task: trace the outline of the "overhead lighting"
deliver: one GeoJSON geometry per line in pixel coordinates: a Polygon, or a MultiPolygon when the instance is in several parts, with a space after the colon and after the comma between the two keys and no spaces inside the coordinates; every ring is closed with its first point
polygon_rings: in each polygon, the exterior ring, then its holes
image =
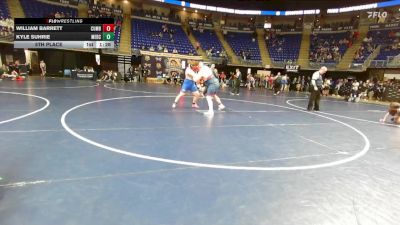
{"type": "Polygon", "coordinates": [[[236,14],[249,15],[261,15],[261,11],[259,10],[234,10],[235,15],[236,14]]]}
{"type": "Polygon", "coordinates": [[[369,4],[354,6],[346,7],[342,8],[328,9],[327,12],[328,14],[333,13],[339,13],[346,12],[357,11],[369,9],[378,8],[378,3],[372,3],[374,4],[369,4]]]}
{"type": "Polygon", "coordinates": [[[233,9],[227,8],[217,7],[217,11],[219,12],[230,13],[235,13],[235,10],[233,9]]]}
{"type": "Polygon", "coordinates": [[[217,7],[213,6],[206,6],[206,9],[212,11],[217,11],[217,7]]]}
{"type": "Polygon", "coordinates": [[[183,11],[186,11],[186,8],[183,8],[183,11]]]}
{"type": "Polygon", "coordinates": [[[196,9],[195,12],[196,13],[199,11],[196,9]]]}

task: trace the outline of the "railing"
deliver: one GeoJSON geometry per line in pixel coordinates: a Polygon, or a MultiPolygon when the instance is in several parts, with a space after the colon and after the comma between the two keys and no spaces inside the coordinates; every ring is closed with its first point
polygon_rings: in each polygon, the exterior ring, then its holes
{"type": "MultiPolygon", "coordinates": [[[[144,50],[140,50],[140,52],[142,55],[157,56],[164,57],[175,58],[179,58],[187,60],[196,60],[201,61],[202,59],[202,57],[197,55],[198,56],[193,56],[180,54],[168,53],[152,51],[144,50]]],[[[136,49],[132,49],[131,55],[132,54],[137,51],[136,49]]]]}
{"type": "Polygon", "coordinates": [[[215,64],[222,64],[224,59],[220,57],[209,57],[210,61],[215,64]]]}
{"type": "Polygon", "coordinates": [[[370,66],[370,68],[385,68],[387,63],[387,61],[385,60],[372,60],[370,66]]]}
{"type": "Polygon", "coordinates": [[[180,17],[168,16],[160,14],[155,14],[151,12],[146,12],[139,10],[133,10],[131,11],[132,17],[137,17],[147,19],[153,19],[158,21],[167,22],[171,22],[175,24],[177,23],[181,23],[181,19],[180,17]]]}
{"type": "Polygon", "coordinates": [[[281,61],[275,61],[271,60],[272,64],[271,66],[281,68],[285,68],[283,67],[287,64],[285,62],[281,61]]]}
{"type": "Polygon", "coordinates": [[[237,58],[239,58],[239,62],[242,64],[247,65],[260,66],[262,65],[262,61],[260,60],[254,60],[248,59],[250,60],[245,60],[239,57],[237,58]]]}
{"type": "Polygon", "coordinates": [[[274,67],[281,68],[285,68],[286,65],[298,65],[298,64],[297,60],[289,60],[279,61],[275,61],[272,59],[271,58],[272,66],[274,67]]]}
{"type": "Polygon", "coordinates": [[[366,62],[362,63],[351,63],[350,68],[351,69],[355,70],[359,70],[362,71],[364,67],[364,63],[366,62]]]}
{"type": "Polygon", "coordinates": [[[367,58],[363,63],[352,63],[350,67],[352,69],[363,70],[365,71],[369,66],[370,68],[371,63],[375,57],[379,54],[381,47],[381,45],[378,46],[378,47],[374,49],[374,50],[367,58]]]}
{"type": "Polygon", "coordinates": [[[365,61],[363,65],[363,68],[362,69],[366,70],[370,65],[373,59],[377,57],[376,56],[380,53],[381,47],[381,45],[380,45],[375,49],[374,50],[372,54],[370,54],[370,55],[365,61]]]}
{"type": "Polygon", "coordinates": [[[371,61],[371,63],[370,67],[373,68],[399,68],[400,66],[400,55],[396,56],[388,56],[386,60],[375,60],[371,61]]]}
{"type": "Polygon", "coordinates": [[[388,61],[387,66],[390,67],[400,67],[400,55],[396,55],[398,56],[390,56],[388,57],[388,61]]]}
{"type": "Polygon", "coordinates": [[[317,69],[323,66],[327,67],[329,69],[335,69],[337,65],[338,64],[334,62],[332,63],[327,63],[313,62],[309,62],[309,64],[310,68],[317,69]]]}
{"type": "MultiPolygon", "coordinates": [[[[148,50],[150,49],[144,49],[144,50],[136,48],[131,48],[131,52],[139,51],[144,52],[152,52],[151,55],[158,54],[156,53],[160,54],[167,53],[165,54],[176,55],[185,55],[181,53],[172,53],[172,52],[170,49],[169,52],[164,52],[164,50],[160,50],[160,52],[157,48],[157,46],[155,46],[155,50],[153,51],[148,50]]],[[[188,54],[189,57],[194,57],[192,56],[201,57],[201,55],[198,55],[196,52],[195,54],[188,54]]]]}
{"type": "MultiPolygon", "coordinates": [[[[368,67],[377,68],[389,68],[400,67],[400,54],[396,56],[387,56],[386,59],[380,60],[372,60],[370,66],[368,67]]],[[[378,45],[379,51],[373,52],[377,54],[374,57],[374,58],[379,54],[382,47],[386,47],[388,45],[380,45],[379,47],[378,45]]]]}

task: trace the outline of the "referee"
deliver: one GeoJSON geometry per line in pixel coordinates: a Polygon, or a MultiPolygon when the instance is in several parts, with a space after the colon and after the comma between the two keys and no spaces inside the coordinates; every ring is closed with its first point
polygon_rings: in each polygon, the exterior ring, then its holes
{"type": "Polygon", "coordinates": [[[321,91],[323,87],[323,80],[322,76],[327,72],[328,68],[324,66],[322,67],[312,75],[312,78],[310,88],[311,95],[310,96],[308,105],[307,110],[309,111],[316,110],[314,111],[319,111],[319,105],[321,93],[321,91]]]}

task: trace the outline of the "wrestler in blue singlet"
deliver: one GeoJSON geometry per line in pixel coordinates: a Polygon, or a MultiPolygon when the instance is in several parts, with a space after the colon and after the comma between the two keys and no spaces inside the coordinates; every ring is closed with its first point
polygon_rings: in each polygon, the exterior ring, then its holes
{"type": "Polygon", "coordinates": [[[185,78],[182,86],[181,91],[186,93],[187,92],[194,92],[198,91],[197,87],[194,81],[193,82],[193,77],[195,74],[195,73],[191,68],[189,65],[186,69],[185,74],[185,78]]]}

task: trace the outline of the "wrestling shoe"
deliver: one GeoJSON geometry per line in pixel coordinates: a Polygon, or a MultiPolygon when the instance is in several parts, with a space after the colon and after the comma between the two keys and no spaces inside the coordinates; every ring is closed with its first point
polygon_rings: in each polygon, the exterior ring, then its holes
{"type": "Polygon", "coordinates": [[[200,108],[196,103],[192,103],[192,108],[200,109],[198,108],[200,108]]]}
{"type": "Polygon", "coordinates": [[[218,110],[221,111],[225,109],[225,106],[223,104],[219,104],[221,105],[218,105],[218,110]]]}
{"type": "Polygon", "coordinates": [[[173,103],[172,106],[172,108],[176,108],[176,103],[173,103]]]}

